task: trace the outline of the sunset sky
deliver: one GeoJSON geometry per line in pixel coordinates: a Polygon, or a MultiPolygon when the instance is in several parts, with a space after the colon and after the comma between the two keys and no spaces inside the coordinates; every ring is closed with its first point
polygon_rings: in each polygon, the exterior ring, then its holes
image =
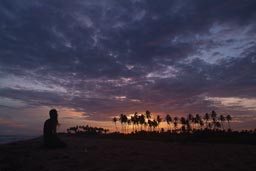
{"type": "Polygon", "coordinates": [[[232,127],[237,130],[246,129],[254,129],[256,125],[256,0],[250,0],[111,0],[0,0],[0,134],[42,134],[43,123],[48,117],[48,111],[52,108],[56,108],[59,112],[60,132],[68,127],[80,124],[104,127],[110,129],[114,126],[110,119],[122,113],[128,114],[150,110],[154,116],[159,114],[163,117],[167,114],[174,116],[184,116],[189,113],[196,114],[203,114],[214,110],[219,114],[231,114],[233,118],[232,127]]]}

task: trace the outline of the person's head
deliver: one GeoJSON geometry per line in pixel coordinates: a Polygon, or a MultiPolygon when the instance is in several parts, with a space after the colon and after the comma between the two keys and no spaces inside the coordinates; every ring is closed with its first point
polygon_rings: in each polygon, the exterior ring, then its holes
{"type": "Polygon", "coordinates": [[[51,109],[49,112],[50,119],[56,121],[57,125],[58,123],[58,114],[56,109],[51,109]]]}

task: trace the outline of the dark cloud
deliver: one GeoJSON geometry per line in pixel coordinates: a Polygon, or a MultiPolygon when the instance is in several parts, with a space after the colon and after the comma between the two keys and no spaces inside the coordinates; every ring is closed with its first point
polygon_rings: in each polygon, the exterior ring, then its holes
{"type": "MultiPolygon", "coordinates": [[[[256,79],[255,75],[256,61],[255,40],[256,2],[252,0],[241,1],[218,0],[214,1],[198,0],[194,1],[184,0],[169,1],[165,0],[160,2],[139,0],[123,1],[101,1],[65,0],[61,1],[53,0],[27,0],[27,2],[0,0],[0,97],[19,100],[31,106],[58,106],[71,108],[84,113],[92,119],[107,120],[114,114],[122,112],[131,112],[149,109],[156,112],[165,113],[175,113],[202,112],[214,109],[224,110],[225,106],[219,107],[206,97],[219,97],[226,98],[233,97],[240,98],[255,99],[256,79]]],[[[246,112],[251,109],[242,106],[246,112]]]]}

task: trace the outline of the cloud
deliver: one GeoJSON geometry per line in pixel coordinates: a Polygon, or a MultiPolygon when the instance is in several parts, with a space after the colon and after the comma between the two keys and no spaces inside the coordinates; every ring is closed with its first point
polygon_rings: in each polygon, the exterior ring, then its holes
{"type": "Polygon", "coordinates": [[[256,110],[255,103],[256,105],[256,100],[255,98],[251,99],[245,98],[229,97],[225,98],[226,97],[209,97],[206,99],[214,102],[215,102],[220,105],[222,105],[226,107],[231,107],[231,108],[233,107],[242,108],[246,109],[250,111],[251,110],[255,111],[256,110]]]}
{"type": "Polygon", "coordinates": [[[24,107],[25,105],[23,101],[16,100],[16,99],[5,98],[1,97],[0,102],[0,106],[7,107],[16,107],[14,108],[24,107]]]}
{"type": "MultiPolygon", "coordinates": [[[[211,1],[199,0],[195,2],[179,0],[175,1],[126,1],[83,1],[29,0],[22,4],[19,0],[10,1],[5,0],[0,2],[0,95],[3,99],[5,106],[20,106],[11,102],[17,101],[31,107],[42,106],[67,108],[74,109],[91,120],[109,120],[109,117],[121,112],[129,113],[148,109],[157,113],[173,113],[182,114],[190,112],[205,112],[222,107],[213,105],[217,98],[227,98],[252,99],[256,98],[255,58],[256,54],[255,9],[256,2],[252,1],[225,1],[221,0],[211,1]],[[204,97],[211,97],[207,101],[204,97]]],[[[242,111],[232,111],[237,115],[248,112],[245,107],[242,111]]]]}

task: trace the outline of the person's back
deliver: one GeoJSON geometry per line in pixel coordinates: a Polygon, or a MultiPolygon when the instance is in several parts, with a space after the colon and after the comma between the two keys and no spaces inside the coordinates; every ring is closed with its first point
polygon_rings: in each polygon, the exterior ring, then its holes
{"type": "Polygon", "coordinates": [[[57,136],[55,131],[53,130],[55,130],[55,126],[53,121],[51,119],[47,119],[44,124],[44,143],[48,145],[48,144],[52,144],[51,143],[55,137],[56,136],[57,136]]]}
{"type": "Polygon", "coordinates": [[[61,147],[65,147],[65,143],[64,143],[57,137],[56,128],[58,124],[57,113],[58,112],[54,109],[53,109],[49,112],[50,115],[50,119],[47,119],[44,124],[44,130],[43,128],[44,136],[44,144],[46,147],[55,148],[61,147]]]}

